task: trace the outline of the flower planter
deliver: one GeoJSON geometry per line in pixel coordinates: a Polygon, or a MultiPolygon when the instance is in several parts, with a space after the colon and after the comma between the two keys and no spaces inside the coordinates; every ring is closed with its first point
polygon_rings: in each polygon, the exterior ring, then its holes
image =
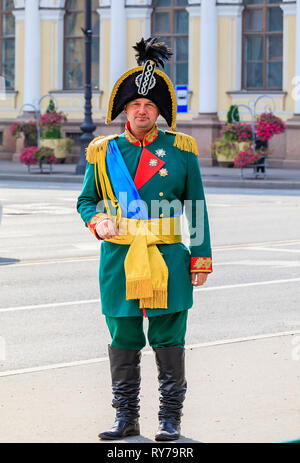
{"type": "Polygon", "coordinates": [[[64,162],[64,161],[68,154],[70,149],[69,146],[69,139],[65,138],[58,139],[44,138],[42,138],[40,143],[41,147],[48,147],[53,149],[54,151],[55,156],[59,161],[64,162]]]}
{"type": "Polygon", "coordinates": [[[224,167],[232,167],[234,158],[239,151],[246,151],[250,148],[251,144],[250,142],[231,142],[232,146],[230,147],[224,147],[222,146],[218,148],[217,146],[215,149],[215,154],[219,165],[223,166],[224,167]]]}
{"type": "Polygon", "coordinates": [[[43,168],[45,165],[49,166],[50,172],[52,174],[52,164],[55,164],[57,160],[52,149],[48,147],[42,147],[35,146],[29,147],[23,149],[20,157],[20,161],[28,167],[28,172],[31,173],[32,166],[36,166],[38,163],[41,173],[44,173],[43,168]]]}

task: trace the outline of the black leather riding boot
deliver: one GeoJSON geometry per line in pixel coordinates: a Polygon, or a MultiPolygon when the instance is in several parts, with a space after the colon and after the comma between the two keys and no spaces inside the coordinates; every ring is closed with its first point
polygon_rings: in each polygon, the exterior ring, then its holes
{"type": "Polygon", "coordinates": [[[112,390],[114,397],[112,401],[112,405],[116,410],[116,418],[112,428],[99,434],[98,438],[110,440],[119,439],[127,436],[140,435],[140,430],[138,421],[139,415],[139,409],[140,373],[140,367],[141,351],[126,349],[121,349],[110,346],[108,347],[109,353],[110,364],[112,383],[112,390]]]}
{"type": "Polygon", "coordinates": [[[178,347],[166,347],[164,348],[154,348],[158,370],[158,375],[160,396],[159,423],[159,429],[155,437],[155,441],[175,440],[180,437],[180,426],[183,404],[185,397],[187,386],[185,375],[185,352],[184,348],[178,347]]]}

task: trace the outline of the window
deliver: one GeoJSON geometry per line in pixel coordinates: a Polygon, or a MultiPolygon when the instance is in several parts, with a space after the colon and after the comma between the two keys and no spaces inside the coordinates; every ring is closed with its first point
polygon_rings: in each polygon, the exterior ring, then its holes
{"type": "Polygon", "coordinates": [[[15,84],[15,20],[12,11],[14,8],[14,4],[13,0],[0,0],[0,76],[4,77],[5,85],[6,89],[13,89],[15,84]]]}
{"type": "MultiPolygon", "coordinates": [[[[85,17],[84,2],[81,0],[66,0],[64,49],[64,89],[81,89],[84,87],[85,70],[85,37],[81,28],[85,28],[85,17]]],[[[92,49],[92,87],[96,90],[99,86],[99,42],[100,26],[99,17],[97,10],[99,4],[98,0],[92,0],[92,28],[93,32],[92,49]]]]}
{"type": "Polygon", "coordinates": [[[167,43],[174,53],[169,63],[165,65],[165,71],[170,77],[174,83],[174,85],[188,85],[188,31],[189,17],[186,8],[188,5],[188,0],[153,0],[152,29],[152,35],[167,43]]]}
{"type": "Polygon", "coordinates": [[[282,72],[283,50],[283,12],[280,7],[281,0],[244,0],[245,6],[243,20],[243,88],[250,90],[277,90],[282,89],[282,72]]]}

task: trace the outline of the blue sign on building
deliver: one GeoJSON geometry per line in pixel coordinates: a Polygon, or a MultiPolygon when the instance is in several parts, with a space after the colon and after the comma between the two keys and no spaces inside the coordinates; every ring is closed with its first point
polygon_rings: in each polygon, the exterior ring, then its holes
{"type": "Polygon", "coordinates": [[[184,85],[178,85],[176,86],[177,106],[177,113],[187,113],[188,111],[188,86],[184,85]]]}

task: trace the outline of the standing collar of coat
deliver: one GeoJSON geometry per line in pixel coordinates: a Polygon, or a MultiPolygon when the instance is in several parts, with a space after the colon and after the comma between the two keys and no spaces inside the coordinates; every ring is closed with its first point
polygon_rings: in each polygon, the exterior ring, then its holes
{"type": "Polygon", "coordinates": [[[132,133],[130,129],[130,125],[129,120],[126,124],[125,129],[125,136],[127,140],[127,141],[136,146],[142,146],[144,147],[154,142],[158,136],[158,128],[156,124],[151,128],[149,132],[145,135],[142,141],[142,142],[135,137],[132,133]]]}

